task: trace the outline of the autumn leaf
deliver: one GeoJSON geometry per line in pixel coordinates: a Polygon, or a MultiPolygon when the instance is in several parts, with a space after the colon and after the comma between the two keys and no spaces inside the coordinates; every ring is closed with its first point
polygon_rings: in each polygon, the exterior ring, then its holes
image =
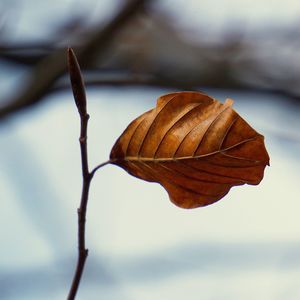
{"type": "Polygon", "coordinates": [[[192,208],[209,205],[219,200],[226,195],[232,186],[247,184],[258,185],[263,177],[265,166],[269,164],[269,157],[264,145],[264,137],[258,133],[232,109],[233,100],[227,99],[224,104],[204,94],[197,92],[179,92],[161,96],[158,100],[155,108],[141,115],[130,124],[116,142],[111,151],[110,158],[112,163],[121,167],[134,176],[147,181],[160,183],[167,191],[172,202],[181,208],[192,208]]]}

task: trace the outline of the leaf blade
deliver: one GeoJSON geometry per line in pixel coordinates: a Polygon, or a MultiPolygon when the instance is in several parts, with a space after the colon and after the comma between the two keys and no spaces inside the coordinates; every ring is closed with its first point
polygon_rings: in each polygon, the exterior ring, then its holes
{"type": "Polygon", "coordinates": [[[232,109],[233,100],[229,99],[223,104],[207,95],[196,92],[179,92],[162,96],[157,101],[157,106],[134,120],[125,130],[113,146],[110,156],[113,163],[123,168],[130,174],[136,177],[147,181],[160,183],[167,191],[172,202],[183,208],[193,208],[211,204],[219,200],[227,194],[232,186],[246,184],[258,184],[263,178],[265,166],[269,164],[269,157],[264,144],[264,137],[258,133],[232,109]]]}

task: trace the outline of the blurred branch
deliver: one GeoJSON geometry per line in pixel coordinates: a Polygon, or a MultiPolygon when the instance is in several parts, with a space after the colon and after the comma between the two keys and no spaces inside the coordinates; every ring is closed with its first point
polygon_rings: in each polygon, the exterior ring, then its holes
{"type": "MultiPolygon", "coordinates": [[[[232,79],[221,80],[223,75],[219,73],[220,68],[217,68],[214,76],[196,79],[184,78],[178,78],[181,80],[176,80],[172,78],[165,77],[163,74],[153,73],[133,73],[127,72],[124,74],[118,74],[123,72],[119,72],[118,70],[114,70],[116,74],[111,75],[111,70],[105,72],[105,70],[99,70],[99,73],[89,77],[89,72],[84,72],[85,81],[85,85],[91,87],[114,86],[112,87],[135,86],[148,86],[168,88],[179,90],[195,90],[199,91],[203,88],[217,88],[232,89],[236,90],[258,92],[281,95],[291,99],[292,100],[300,100],[300,95],[289,90],[252,86],[244,84],[240,81],[232,79]]],[[[52,88],[49,93],[54,93],[65,90],[69,88],[69,84],[62,77],[52,88]]]]}
{"type": "MultiPolygon", "coordinates": [[[[66,71],[65,54],[65,49],[58,49],[46,57],[35,66],[31,72],[28,82],[24,89],[15,98],[8,101],[0,109],[0,118],[3,118],[15,112],[26,108],[41,101],[42,98],[53,85],[56,80],[66,71]]],[[[105,50],[109,43],[117,32],[121,29],[126,22],[141,9],[143,8],[147,1],[148,0],[132,0],[127,3],[113,19],[110,23],[109,23],[101,30],[95,32],[77,52],[78,59],[80,59],[84,65],[85,64],[100,56],[105,50]]]]}
{"type": "Polygon", "coordinates": [[[23,43],[19,45],[13,45],[9,46],[0,44],[0,55],[1,59],[4,59],[10,62],[27,65],[32,65],[38,63],[42,59],[49,55],[53,51],[57,48],[49,43],[27,43],[25,44],[23,43]]]}
{"type": "Polygon", "coordinates": [[[166,14],[161,14],[153,6],[151,11],[142,9],[146,1],[135,0],[128,3],[110,23],[101,30],[92,29],[85,26],[80,27],[83,22],[68,20],[69,27],[73,30],[70,35],[63,37],[65,25],[60,25],[61,35],[53,35],[57,40],[47,43],[16,45],[0,45],[0,58],[14,62],[30,65],[34,65],[26,85],[13,99],[7,99],[6,103],[0,107],[0,119],[11,114],[41,101],[43,96],[68,87],[63,75],[65,71],[64,55],[66,43],[70,38],[75,41],[77,54],[83,68],[94,68],[96,75],[90,79],[85,73],[86,85],[91,86],[101,86],[106,85],[121,86],[139,85],[171,87],[177,89],[199,89],[199,87],[207,87],[246,90],[281,94],[293,99],[300,99],[300,65],[296,63],[299,59],[298,45],[291,37],[297,38],[297,31],[289,34],[289,30],[274,33],[271,29],[246,37],[246,33],[240,32],[226,32],[214,42],[208,42],[209,32],[197,32],[198,41],[186,39],[166,14]],[[142,16],[136,13],[142,10],[142,16]]]}

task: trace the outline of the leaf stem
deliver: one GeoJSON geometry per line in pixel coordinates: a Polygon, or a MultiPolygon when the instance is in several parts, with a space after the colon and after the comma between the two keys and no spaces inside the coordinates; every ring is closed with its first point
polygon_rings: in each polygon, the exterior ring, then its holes
{"type": "Polygon", "coordinates": [[[110,164],[114,162],[116,160],[108,160],[104,162],[95,167],[90,173],[91,176],[93,177],[96,171],[108,164],[110,164]]]}

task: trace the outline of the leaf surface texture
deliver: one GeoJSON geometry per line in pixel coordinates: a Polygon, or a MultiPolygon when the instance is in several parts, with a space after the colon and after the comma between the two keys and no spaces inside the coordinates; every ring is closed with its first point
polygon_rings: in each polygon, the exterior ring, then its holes
{"type": "Polygon", "coordinates": [[[192,208],[209,205],[219,200],[226,195],[232,186],[241,185],[246,183],[256,185],[263,179],[265,166],[269,164],[269,157],[264,144],[264,137],[258,133],[242,118],[232,109],[233,100],[227,99],[223,104],[207,95],[197,92],[179,92],[161,96],[158,100],[155,108],[143,114],[130,123],[126,129],[116,142],[111,151],[110,158],[111,162],[121,167],[134,176],[147,181],[160,183],[167,191],[172,202],[181,208],[192,208]]]}

